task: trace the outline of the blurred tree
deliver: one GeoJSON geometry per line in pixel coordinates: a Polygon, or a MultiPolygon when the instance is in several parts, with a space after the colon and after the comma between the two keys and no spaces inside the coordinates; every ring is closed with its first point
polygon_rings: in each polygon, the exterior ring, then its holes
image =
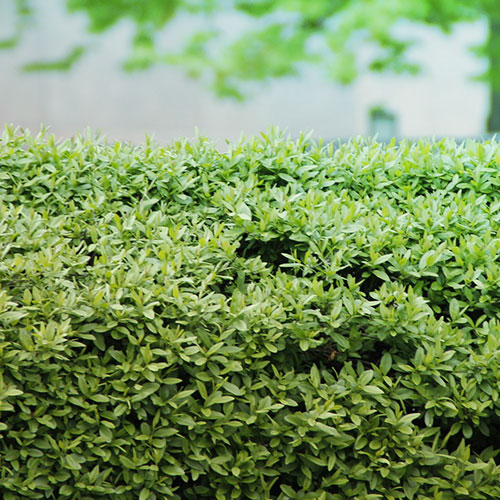
{"type": "MultiPolygon", "coordinates": [[[[145,69],[157,63],[177,64],[183,66],[191,76],[206,80],[218,96],[229,96],[241,99],[250,91],[249,83],[296,74],[302,63],[320,63],[332,79],[346,84],[352,82],[361,71],[368,70],[378,72],[391,71],[397,73],[417,74],[419,67],[407,59],[407,49],[416,42],[399,35],[396,26],[403,20],[437,27],[449,34],[456,23],[484,19],[488,24],[489,34],[485,44],[475,48],[476,56],[488,58],[490,68],[480,77],[490,85],[491,105],[487,125],[489,131],[500,130],[500,0],[105,0],[65,0],[69,12],[83,11],[88,15],[90,32],[103,33],[122,19],[132,20],[136,26],[136,34],[132,41],[130,55],[123,65],[128,70],[145,69]],[[203,15],[208,20],[228,11],[241,13],[246,16],[250,28],[233,38],[214,28],[195,32],[178,53],[163,53],[158,46],[157,35],[171,20],[180,14],[203,15]],[[370,60],[361,65],[358,48],[363,44],[370,44],[376,48],[370,60]]],[[[27,65],[25,69],[67,69],[83,55],[83,49],[79,46],[61,61],[37,62],[27,65]]],[[[16,0],[20,18],[29,17],[30,0],[16,0]]],[[[3,42],[5,46],[11,46],[19,39],[19,35],[3,42]]]]}

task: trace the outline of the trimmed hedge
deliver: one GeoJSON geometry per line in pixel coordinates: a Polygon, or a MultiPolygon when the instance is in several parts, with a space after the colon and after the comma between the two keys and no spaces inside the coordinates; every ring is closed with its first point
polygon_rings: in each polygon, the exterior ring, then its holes
{"type": "Polygon", "coordinates": [[[233,145],[221,153],[204,139],[161,147],[149,140],[141,147],[80,136],[59,144],[42,132],[38,137],[7,127],[0,144],[0,495],[4,500],[27,499],[311,499],[330,500],[353,499],[500,499],[500,471],[496,461],[500,448],[500,197],[500,147],[495,141],[455,144],[452,140],[382,145],[362,139],[324,147],[304,137],[292,142],[277,131],[233,145]]]}

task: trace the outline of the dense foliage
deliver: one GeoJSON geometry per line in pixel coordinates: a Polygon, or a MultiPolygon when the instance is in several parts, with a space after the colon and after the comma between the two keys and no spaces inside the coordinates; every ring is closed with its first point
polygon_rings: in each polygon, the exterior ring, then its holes
{"type": "Polygon", "coordinates": [[[500,323],[500,146],[495,142],[426,142],[383,145],[363,140],[323,147],[304,136],[293,142],[276,131],[231,146],[221,153],[204,139],[161,147],[149,141],[140,147],[80,136],[60,144],[43,134],[37,137],[7,128],[0,143],[0,496],[5,500],[22,498],[117,499],[419,499],[487,499],[500,498],[499,435],[500,323]]]}

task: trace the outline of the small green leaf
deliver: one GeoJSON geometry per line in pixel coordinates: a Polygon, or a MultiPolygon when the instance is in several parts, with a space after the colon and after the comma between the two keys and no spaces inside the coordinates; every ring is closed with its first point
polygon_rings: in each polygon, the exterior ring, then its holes
{"type": "Polygon", "coordinates": [[[133,470],[137,469],[137,464],[133,461],[131,460],[127,457],[123,455],[119,455],[119,460],[120,462],[125,468],[133,470]]]}
{"type": "Polygon", "coordinates": [[[162,470],[165,474],[173,476],[182,475],[186,474],[183,468],[177,465],[169,465],[167,466],[162,467],[162,470]]]}
{"type": "Polygon", "coordinates": [[[81,468],[81,462],[82,457],[78,455],[74,454],[70,454],[65,457],[68,468],[72,469],[73,470],[80,470],[81,468]]]}
{"type": "Polygon", "coordinates": [[[139,496],[139,500],[147,500],[149,497],[151,492],[150,491],[148,488],[143,488],[140,493],[139,496]]]}
{"type": "Polygon", "coordinates": [[[286,485],[280,485],[280,487],[282,491],[285,495],[291,499],[297,498],[296,497],[296,493],[294,489],[290,486],[286,485]]]}
{"type": "Polygon", "coordinates": [[[59,494],[65,496],[69,496],[73,494],[74,490],[72,486],[66,484],[66,485],[61,486],[59,489],[59,494]]]}
{"type": "Polygon", "coordinates": [[[311,368],[310,373],[310,377],[313,387],[317,388],[320,386],[321,378],[319,371],[316,365],[314,364],[311,368]]]}
{"type": "Polygon", "coordinates": [[[238,207],[238,214],[237,212],[238,217],[242,219],[242,220],[251,221],[252,219],[252,215],[251,211],[248,206],[244,203],[241,203],[238,207]]]}
{"type": "Polygon", "coordinates": [[[160,385],[161,384],[155,383],[147,383],[139,389],[138,393],[131,397],[131,402],[137,402],[142,400],[148,397],[159,389],[160,385]]]}
{"type": "Polygon", "coordinates": [[[223,386],[227,391],[236,396],[241,396],[244,394],[243,393],[239,387],[229,382],[225,382],[223,386]]]}
{"type": "Polygon", "coordinates": [[[182,382],[182,379],[174,377],[169,377],[161,379],[161,382],[166,385],[174,385],[178,384],[182,382]]]}
{"type": "Polygon", "coordinates": [[[363,386],[367,385],[372,379],[374,375],[374,374],[373,370],[365,370],[360,376],[358,380],[358,383],[363,386]]]}
{"type": "Polygon", "coordinates": [[[377,395],[384,394],[384,391],[380,388],[376,386],[371,385],[367,385],[362,387],[363,391],[368,392],[366,393],[377,395]]]}
{"type": "Polygon", "coordinates": [[[387,375],[390,370],[392,366],[392,357],[390,353],[386,351],[382,357],[380,365],[381,371],[383,375],[387,375]]]}

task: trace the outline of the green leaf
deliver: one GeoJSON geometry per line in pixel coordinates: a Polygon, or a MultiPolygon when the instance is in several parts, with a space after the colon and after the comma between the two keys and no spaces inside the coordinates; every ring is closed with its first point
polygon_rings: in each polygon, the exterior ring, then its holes
{"type": "Polygon", "coordinates": [[[380,388],[376,386],[371,385],[367,385],[362,387],[362,390],[370,394],[378,395],[383,394],[384,394],[384,391],[380,388]]]}
{"type": "Polygon", "coordinates": [[[315,388],[319,387],[321,381],[321,377],[318,368],[314,364],[311,368],[310,372],[310,376],[312,384],[315,388]]]}
{"type": "Polygon", "coordinates": [[[178,384],[182,382],[182,379],[174,377],[168,377],[166,378],[162,378],[161,381],[163,384],[168,385],[173,385],[178,384]]]}
{"type": "Polygon", "coordinates": [[[65,496],[69,496],[73,494],[74,490],[72,486],[68,485],[62,485],[59,489],[59,494],[65,496]]]}
{"type": "Polygon", "coordinates": [[[387,375],[390,370],[392,366],[392,357],[390,353],[386,351],[382,357],[380,365],[381,370],[383,375],[387,375]]]}
{"type": "Polygon", "coordinates": [[[193,418],[189,415],[185,414],[181,414],[179,415],[175,415],[173,418],[174,421],[179,424],[185,426],[191,427],[195,427],[196,423],[193,418]]]}
{"type": "Polygon", "coordinates": [[[439,256],[435,250],[429,250],[423,254],[419,262],[419,268],[421,271],[430,267],[437,261],[439,256]]]}
{"type": "Polygon", "coordinates": [[[0,394],[2,398],[5,398],[15,396],[19,396],[23,394],[23,391],[22,391],[18,389],[13,386],[8,386],[10,387],[4,387],[1,393],[0,394]]]}
{"type": "Polygon", "coordinates": [[[74,454],[68,454],[70,455],[66,455],[65,460],[67,465],[69,469],[74,470],[80,470],[81,468],[81,462],[83,461],[81,456],[74,454]]]}
{"type": "Polygon", "coordinates": [[[152,309],[143,309],[143,315],[147,318],[153,320],[155,316],[154,310],[152,309]]]}
{"type": "Polygon", "coordinates": [[[90,400],[91,399],[96,402],[105,403],[109,402],[109,397],[103,394],[94,394],[90,396],[90,400]]]}
{"type": "Polygon", "coordinates": [[[147,383],[138,390],[138,393],[131,397],[131,402],[136,402],[141,401],[145,399],[158,390],[160,386],[160,384],[156,383],[147,383]]]}
{"type": "Polygon", "coordinates": [[[252,215],[251,211],[248,206],[244,203],[240,203],[238,207],[238,214],[237,212],[238,217],[242,219],[242,220],[251,221],[252,219],[252,215]]]}
{"type": "Polygon", "coordinates": [[[100,472],[100,469],[99,465],[96,465],[91,471],[89,474],[89,479],[91,484],[94,484],[99,476],[100,472]]]}
{"type": "Polygon", "coordinates": [[[215,395],[214,396],[210,396],[208,400],[207,399],[207,404],[210,406],[214,404],[224,404],[232,401],[235,399],[231,396],[215,395]]]}
{"type": "Polygon", "coordinates": [[[229,382],[225,382],[223,386],[227,391],[236,396],[241,396],[244,394],[243,393],[239,387],[229,382]]]}
{"type": "Polygon", "coordinates": [[[285,495],[291,499],[293,499],[296,497],[296,493],[294,489],[291,487],[287,485],[282,485],[284,484],[280,485],[280,488],[285,495]]]}
{"type": "Polygon", "coordinates": [[[128,410],[128,406],[127,405],[122,403],[113,409],[113,413],[116,418],[117,418],[124,414],[128,410]]]}
{"type": "Polygon", "coordinates": [[[319,430],[327,434],[334,436],[340,436],[339,432],[334,428],[325,424],[323,424],[319,422],[315,422],[314,424],[314,428],[319,430]]]}
{"type": "Polygon", "coordinates": [[[377,258],[373,263],[373,265],[379,265],[391,259],[393,255],[392,253],[388,253],[377,258]]]}
{"type": "Polygon", "coordinates": [[[367,385],[373,378],[374,374],[373,370],[365,370],[360,376],[358,380],[358,383],[363,386],[367,385]]]}
{"type": "Polygon", "coordinates": [[[119,460],[120,462],[124,467],[128,469],[135,470],[137,469],[137,464],[133,461],[131,460],[127,457],[123,455],[119,455],[119,460]]]}
{"type": "Polygon", "coordinates": [[[388,274],[383,270],[377,269],[372,270],[373,274],[384,281],[390,282],[392,281],[388,274]]]}
{"type": "Polygon", "coordinates": [[[162,467],[162,471],[166,474],[171,476],[184,475],[185,473],[184,469],[181,467],[177,465],[167,465],[169,466],[164,466],[162,467]]]}
{"type": "Polygon", "coordinates": [[[169,437],[178,433],[178,430],[174,428],[166,427],[168,428],[157,429],[159,430],[155,431],[154,436],[160,438],[169,437]]]}
{"type": "Polygon", "coordinates": [[[139,500],[148,500],[149,497],[151,493],[149,489],[147,488],[143,488],[140,493],[139,496],[139,500]]]}
{"type": "Polygon", "coordinates": [[[44,415],[41,417],[37,418],[37,421],[41,424],[46,426],[52,429],[56,429],[57,428],[57,424],[53,417],[50,415],[44,415]]]}

